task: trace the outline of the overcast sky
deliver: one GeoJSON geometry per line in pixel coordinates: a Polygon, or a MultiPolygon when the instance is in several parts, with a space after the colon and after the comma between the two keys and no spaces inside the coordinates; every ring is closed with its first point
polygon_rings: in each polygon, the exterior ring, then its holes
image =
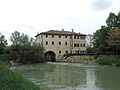
{"type": "Polygon", "coordinates": [[[0,0],[0,32],[4,35],[5,35],[7,39],[9,38],[14,31],[18,31],[22,33],[24,33],[32,37],[33,37],[38,33],[50,30],[60,30],[64,29],[68,31],[71,31],[71,29],[74,29],[75,32],[80,32],[84,34],[91,34],[101,27],[101,25],[105,25],[105,22],[110,12],[113,12],[117,14],[120,10],[120,0],[0,0]]]}

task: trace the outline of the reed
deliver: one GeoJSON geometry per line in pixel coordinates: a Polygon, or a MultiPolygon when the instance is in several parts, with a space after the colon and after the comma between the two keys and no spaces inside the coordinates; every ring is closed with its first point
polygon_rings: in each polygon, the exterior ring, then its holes
{"type": "Polygon", "coordinates": [[[11,70],[7,68],[2,65],[0,65],[0,90],[41,90],[43,89],[39,89],[41,88],[30,81],[26,79],[19,73],[11,70]]]}

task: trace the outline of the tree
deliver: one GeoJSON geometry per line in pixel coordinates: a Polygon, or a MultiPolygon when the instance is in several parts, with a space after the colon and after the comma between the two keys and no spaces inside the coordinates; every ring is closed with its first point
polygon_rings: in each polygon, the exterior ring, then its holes
{"type": "Polygon", "coordinates": [[[120,11],[117,16],[116,14],[115,16],[115,14],[111,12],[109,15],[109,16],[106,21],[108,27],[110,27],[112,29],[120,29],[120,11]]]}
{"type": "Polygon", "coordinates": [[[97,30],[93,35],[93,45],[96,50],[100,51],[105,52],[108,46],[107,41],[108,35],[109,27],[103,26],[101,26],[101,29],[97,30]]]}
{"type": "Polygon", "coordinates": [[[115,49],[115,53],[118,54],[120,53],[120,29],[116,29],[114,30],[109,30],[108,35],[109,33],[108,42],[107,40],[108,45],[114,49],[115,49]]]}
{"type": "Polygon", "coordinates": [[[4,53],[4,49],[7,45],[7,40],[5,40],[4,34],[3,36],[0,32],[0,54],[3,54],[4,53]]]}
{"type": "Polygon", "coordinates": [[[22,34],[17,31],[16,30],[13,34],[12,32],[12,35],[10,39],[12,43],[11,48],[11,54],[10,52],[11,56],[12,57],[10,58],[16,62],[24,63],[28,63],[43,62],[44,60],[44,56],[43,58],[44,54],[43,56],[44,51],[44,47],[40,46],[42,45],[38,45],[35,43],[35,39],[31,38],[29,38],[29,36],[23,33],[22,34]]]}
{"type": "Polygon", "coordinates": [[[120,28],[120,10],[117,17],[117,26],[119,30],[120,28]]]}
{"type": "Polygon", "coordinates": [[[21,44],[20,40],[21,42],[21,37],[19,32],[18,31],[14,31],[16,32],[12,33],[12,37],[11,35],[10,40],[11,41],[13,46],[17,46],[21,44]]]}

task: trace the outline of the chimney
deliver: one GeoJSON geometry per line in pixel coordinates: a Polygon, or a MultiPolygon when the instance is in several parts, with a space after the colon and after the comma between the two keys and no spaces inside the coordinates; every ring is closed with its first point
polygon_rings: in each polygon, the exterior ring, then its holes
{"type": "Polygon", "coordinates": [[[64,29],[61,30],[64,31],[64,29]]]}
{"type": "Polygon", "coordinates": [[[74,31],[74,29],[70,29],[72,30],[73,33],[74,31]]]}

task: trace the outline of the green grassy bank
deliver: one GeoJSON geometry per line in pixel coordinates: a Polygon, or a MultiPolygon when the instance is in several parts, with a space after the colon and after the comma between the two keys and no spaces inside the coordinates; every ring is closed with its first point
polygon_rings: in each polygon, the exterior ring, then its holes
{"type": "Polygon", "coordinates": [[[95,59],[98,64],[105,65],[113,65],[120,66],[120,55],[100,55],[95,59]]]}
{"type": "Polygon", "coordinates": [[[10,70],[2,65],[0,65],[0,90],[43,90],[39,88],[40,87],[34,84],[30,81],[26,79],[23,77],[21,77],[23,76],[18,73],[11,70],[10,70]]]}

